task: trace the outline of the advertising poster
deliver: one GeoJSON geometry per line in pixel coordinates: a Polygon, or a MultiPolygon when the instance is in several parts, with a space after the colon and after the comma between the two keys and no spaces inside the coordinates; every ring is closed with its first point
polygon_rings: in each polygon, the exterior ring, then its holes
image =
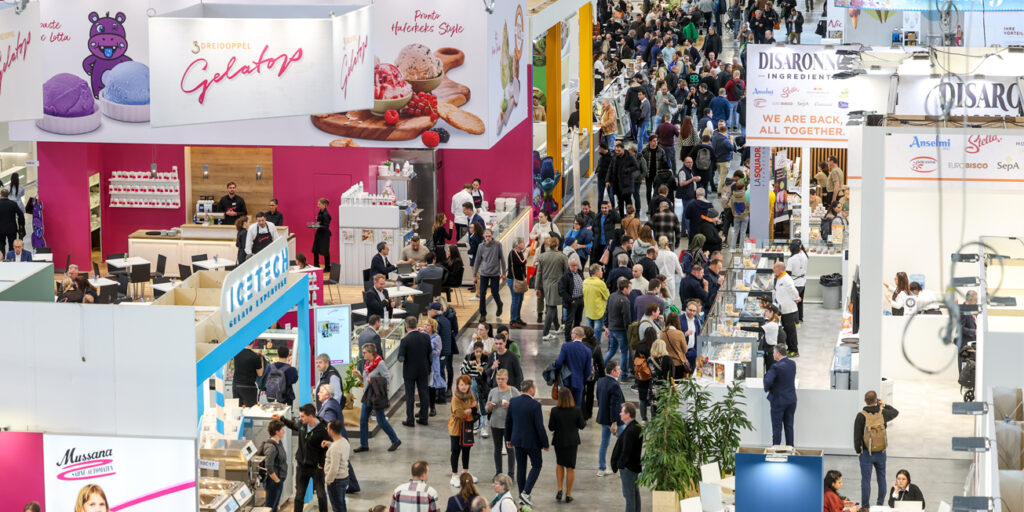
{"type": "Polygon", "coordinates": [[[275,7],[266,14],[279,18],[246,18],[248,6],[200,5],[150,20],[150,61],[162,63],[151,68],[152,126],[165,126],[308,114],[326,110],[369,107],[372,102],[372,63],[370,59],[371,7],[364,7],[330,17],[332,10],[344,10],[345,6],[305,7],[275,7]]]}
{"type": "MultiPolygon", "coordinates": [[[[0,451],[3,455],[0,459],[0,510],[23,511],[25,506],[34,502],[38,504],[43,512],[47,511],[44,488],[43,434],[0,431],[0,451]]],[[[74,510],[73,506],[67,506],[63,510],[74,510]]],[[[53,510],[62,510],[56,506],[53,510]]]]}
{"type": "Polygon", "coordinates": [[[330,357],[332,365],[342,365],[351,363],[351,305],[331,305],[314,308],[314,330],[316,354],[326,354],[330,357]]]}
{"type": "MultiPolygon", "coordinates": [[[[836,6],[868,10],[912,11],[930,11],[936,8],[933,0],[835,0],[836,6]]],[[[1024,0],[986,0],[982,2],[974,0],[952,0],[953,8],[960,12],[977,11],[1024,11],[1024,0]]]]}
{"type": "Polygon", "coordinates": [[[886,137],[885,156],[886,179],[891,184],[913,187],[935,187],[935,180],[950,186],[961,186],[965,181],[967,186],[987,188],[1024,188],[1024,137],[1011,137],[1003,135],[959,135],[926,133],[917,135],[909,134],[890,134],[886,137]]]}
{"type": "Polygon", "coordinates": [[[845,125],[854,100],[852,80],[833,79],[834,74],[860,67],[856,55],[841,55],[834,49],[827,49],[821,45],[793,45],[785,47],[770,45],[753,45],[748,49],[747,130],[747,144],[779,147],[807,145],[817,147],[846,147],[847,138],[845,125]]]}
{"type": "MultiPolygon", "coordinates": [[[[373,91],[373,106],[357,110],[329,109],[309,115],[284,115],[311,97],[307,89],[288,87],[271,100],[260,100],[265,92],[247,89],[297,75],[303,60],[296,60],[294,40],[307,41],[308,36],[279,28],[262,34],[263,44],[254,36],[240,37],[233,29],[206,34],[154,34],[175,53],[176,68],[187,59],[207,58],[208,68],[182,84],[183,70],[150,91],[149,74],[164,75],[153,58],[165,50],[150,45],[149,24],[183,9],[196,9],[192,0],[137,1],[133,0],[50,0],[40,5],[44,89],[44,110],[49,89],[52,115],[41,122],[21,121],[10,124],[12,140],[179,144],[423,148],[488,149],[527,115],[529,87],[524,86],[529,56],[517,50],[517,41],[526,38],[525,0],[501,1],[489,15],[476,0],[458,0],[425,4],[417,0],[377,0],[372,6],[372,36],[359,62],[375,66],[373,74],[363,86],[373,91]],[[150,105],[166,87],[193,90],[176,94],[196,110],[205,79],[205,104],[252,100],[243,106],[247,120],[211,121],[225,118],[214,109],[214,115],[191,120],[171,118],[170,123],[189,122],[202,124],[153,126],[150,105]],[[118,65],[123,69],[107,79],[122,85],[124,105],[103,103],[104,78],[118,65]],[[231,56],[237,57],[229,73],[226,68],[231,56]],[[247,90],[229,98],[222,92],[247,90]],[[277,59],[273,66],[261,61],[277,59]],[[280,77],[286,59],[290,64],[280,77]],[[198,43],[200,54],[191,53],[198,43]]],[[[360,40],[348,34],[338,44],[348,45],[342,53],[359,59],[360,40]]],[[[326,83],[343,79],[341,66],[326,83]]],[[[358,91],[350,75],[349,95],[358,91]]],[[[254,23],[263,17],[259,11],[248,20],[254,23]]],[[[336,26],[331,34],[351,30],[336,26]]],[[[326,99],[337,99],[337,88],[326,99]]],[[[156,106],[158,117],[166,111],[156,106]]]]}
{"type": "Polygon", "coordinates": [[[30,2],[19,14],[12,4],[0,4],[0,122],[16,120],[39,118],[43,114],[42,95],[42,58],[40,33],[39,2],[30,2]]]}
{"type": "Polygon", "coordinates": [[[939,79],[928,76],[912,76],[900,76],[898,88],[898,96],[895,111],[896,115],[920,115],[937,116],[941,114],[943,99],[952,99],[951,116],[1007,116],[1011,117],[1024,116],[1021,94],[1015,77],[999,77],[969,78],[964,83],[955,78],[952,82],[940,83],[939,79]]]}
{"type": "Polygon", "coordinates": [[[749,231],[750,237],[760,241],[769,238],[770,195],[773,184],[771,158],[771,149],[767,147],[752,147],[750,159],[750,205],[751,213],[749,223],[749,231]]]}
{"type": "Polygon", "coordinates": [[[43,457],[47,511],[74,511],[79,503],[85,503],[83,510],[129,510],[133,512],[191,511],[197,508],[196,479],[196,441],[189,439],[159,439],[61,435],[44,435],[43,440],[43,457]]]}

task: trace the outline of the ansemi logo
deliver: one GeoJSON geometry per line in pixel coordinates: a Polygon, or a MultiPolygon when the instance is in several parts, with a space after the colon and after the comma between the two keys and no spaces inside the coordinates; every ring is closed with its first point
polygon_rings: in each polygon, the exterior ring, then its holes
{"type": "Polygon", "coordinates": [[[932,139],[923,139],[915,135],[913,140],[908,147],[913,148],[932,148],[949,149],[951,146],[951,140],[949,139],[942,140],[938,138],[932,139]]]}

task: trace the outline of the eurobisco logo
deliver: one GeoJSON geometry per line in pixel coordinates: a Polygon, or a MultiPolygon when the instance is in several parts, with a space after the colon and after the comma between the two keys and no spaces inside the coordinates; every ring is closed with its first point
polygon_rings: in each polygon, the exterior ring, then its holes
{"type": "Polygon", "coordinates": [[[918,156],[910,160],[910,167],[912,171],[919,173],[929,173],[937,171],[937,161],[935,158],[927,156],[918,156]]]}
{"type": "Polygon", "coordinates": [[[80,454],[76,453],[76,448],[68,448],[60,459],[55,463],[61,472],[56,475],[58,480],[70,481],[91,479],[114,475],[113,456],[112,449],[101,450],[80,454]]]}

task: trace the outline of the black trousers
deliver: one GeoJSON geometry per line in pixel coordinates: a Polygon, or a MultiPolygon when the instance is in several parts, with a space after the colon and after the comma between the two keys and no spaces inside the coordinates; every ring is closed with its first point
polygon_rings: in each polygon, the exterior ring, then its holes
{"type": "Polygon", "coordinates": [[[580,325],[582,320],[583,306],[583,297],[578,297],[565,304],[566,312],[566,323],[564,331],[564,338],[566,342],[570,342],[572,328],[580,325]]]}
{"type": "Polygon", "coordinates": [[[593,414],[593,410],[595,394],[596,379],[594,380],[585,382],[583,393],[582,413],[585,420],[590,420],[593,414]]]}
{"type": "Polygon", "coordinates": [[[232,390],[234,397],[239,400],[239,405],[246,407],[251,407],[257,404],[259,391],[256,385],[245,385],[233,383],[232,390]]]}
{"type": "MultiPolygon", "coordinates": [[[[505,447],[504,428],[498,428],[491,426],[491,435],[493,442],[493,455],[496,473],[503,473],[502,454],[502,448],[505,447]]],[[[515,475],[515,453],[514,448],[506,448],[507,466],[507,474],[511,476],[515,475]]]]}
{"type": "Polygon", "coordinates": [[[294,512],[302,512],[304,508],[304,497],[307,491],[310,479],[312,479],[315,493],[319,510],[327,511],[328,502],[324,480],[324,469],[309,465],[298,465],[296,476],[296,493],[294,499],[294,512]]]}
{"type": "Polygon", "coordinates": [[[17,233],[0,233],[0,252],[2,252],[2,255],[0,255],[0,262],[5,257],[7,252],[14,250],[13,243],[16,238],[17,240],[17,233]]]}
{"type": "Polygon", "coordinates": [[[446,392],[448,396],[451,394],[451,389],[454,381],[453,360],[453,355],[441,356],[441,371],[446,380],[447,386],[446,392]]]}
{"type": "Polygon", "coordinates": [[[802,323],[804,317],[803,312],[804,308],[804,304],[803,302],[805,290],[806,286],[799,286],[797,288],[801,301],[797,304],[798,308],[798,322],[802,323]]]}
{"type": "MultiPolygon", "coordinates": [[[[618,207],[621,217],[625,217],[626,214],[625,209],[626,204],[631,204],[633,201],[632,197],[634,192],[630,191],[626,192],[619,193],[618,198],[618,207]]],[[[634,205],[635,210],[639,205],[634,205]]]]}
{"type": "Polygon", "coordinates": [[[793,313],[783,314],[782,317],[782,326],[786,334],[786,344],[789,350],[793,352],[799,353],[796,324],[798,319],[799,313],[794,311],[793,313]]]}
{"type": "Polygon", "coordinates": [[[462,446],[460,442],[460,436],[449,436],[451,443],[450,442],[451,451],[450,462],[453,474],[458,472],[458,464],[461,453],[462,467],[463,469],[468,471],[470,451],[471,446],[462,446]]]}
{"type": "Polygon", "coordinates": [[[499,276],[481,276],[479,278],[480,291],[479,312],[482,320],[486,316],[487,296],[488,289],[490,289],[495,301],[497,308],[496,314],[500,316],[503,308],[503,303],[500,297],[499,288],[502,278],[499,276]]]}
{"type": "Polygon", "coordinates": [[[429,374],[419,376],[410,378],[405,378],[404,382],[405,390],[406,412],[406,422],[411,423],[414,419],[414,395],[418,390],[420,402],[419,418],[421,422],[426,422],[428,417],[429,401],[429,390],[428,386],[429,374]]]}
{"type": "MultiPolygon", "coordinates": [[[[330,252],[328,251],[322,254],[324,261],[324,267],[325,272],[330,272],[331,260],[330,252]]],[[[319,261],[321,254],[317,252],[313,252],[313,267],[319,267],[319,261]]]]}

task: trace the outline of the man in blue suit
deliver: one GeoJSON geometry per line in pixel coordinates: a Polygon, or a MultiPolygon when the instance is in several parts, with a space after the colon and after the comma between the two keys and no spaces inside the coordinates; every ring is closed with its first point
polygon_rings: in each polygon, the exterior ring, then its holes
{"type": "Polygon", "coordinates": [[[514,448],[517,465],[516,481],[520,490],[520,500],[532,506],[530,494],[539,476],[542,466],[541,450],[549,451],[549,443],[545,427],[540,403],[534,399],[535,387],[533,380],[523,380],[521,387],[521,395],[510,400],[506,413],[505,432],[504,432],[507,448],[514,448]],[[531,467],[528,477],[526,473],[526,463],[528,457],[531,467]]]}
{"type": "Polygon", "coordinates": [[[782,431],[785,431],[786,442],[787,446],[794,446],[794,434],[793,427],[794,415],[797,403],[797,396],[795,386],[796,367],[794,362],[785,355],[789,347],[780,343],[773,346],[773,355],[775,362],[766,373],[763,379],[763,386],[768,395],[769,400],[773,434],[773,445],[781,444],[782,431]]]}
{"type": "Polygon", "coordinates": [[[624,401],[624,397],[618,379],[621,374],[621,370],[617,362],[611,361],[606,364],[606,375],[598,380],[596,386],[596,393],[598,405],[598,410],[596,420],[601,426],[601,441],[599,447],[599,468],[596,476],[601,477],[611,474],[606,465],[606,456],[611,434],[611,430],[614,426],[617,431],[619,420],[618,414],[624,401]]]}
{"type": "Polygon", "coordinates": [[[15,239],[13,243],[13,250],[7,252],[5,259],[6,261],[25,262],[32,262],[32,252],[24,250],[23,240],[19,239],[15,239]]]}
{"type": "Polygon", "coordinates": [[[582,407],[582,396],[584,384],[593,371],[592,361],[593,355],[592,350],[581,342],[584,337],[584,329],[578,325],[571,330],[571,341],[563,344],[554,365],[555,369],[559,370],[564,366],[568,366],[572,374],[561,383],[571,390],[577,407],[582,407]]]}
{"type": "Polygon", "coordinates": [[[387,257],[390,251],[390,249],[386,242],[381,242],[377,244],[378,254],[374,255],[371,261],[370,272],[370,276],[374,276],[378,274],[382,274],[386,277],[398,268],[390,262],[387,257]]]}

